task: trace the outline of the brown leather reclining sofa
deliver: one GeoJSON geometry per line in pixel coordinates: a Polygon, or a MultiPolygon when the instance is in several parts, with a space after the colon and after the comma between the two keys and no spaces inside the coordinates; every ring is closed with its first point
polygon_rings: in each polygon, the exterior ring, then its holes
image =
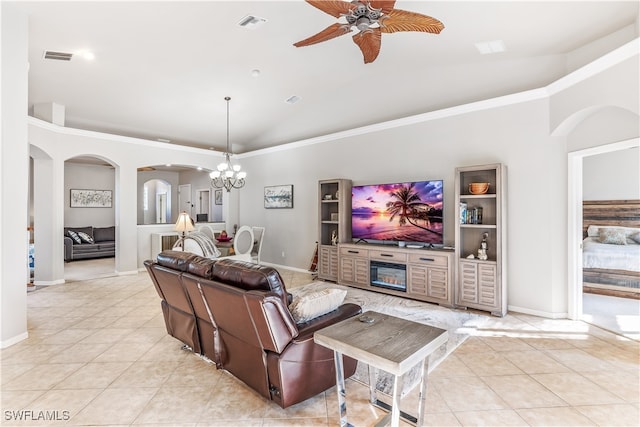
{"type": "MultiPolygon", "coordinates": [[[[148,260],[144,263],[160,296],[167,332],[191,348],[215,362],[217,367],[228,371],[265,397],[285,408],[314,396],[335,385],[335,370],[332,351],[313,342],[314,331],[361,313],[361,307],[347,302],[334,311],[302,324],[296,324],[288,308],[291,299],[279,274],[274,268],[230,259],[214,260],[179,251],[164,251],[157,256],[157,261],[148,260]]],[[[344,357],[344,377],[349,377],[355,373],[357,361],[344,357]]]]}

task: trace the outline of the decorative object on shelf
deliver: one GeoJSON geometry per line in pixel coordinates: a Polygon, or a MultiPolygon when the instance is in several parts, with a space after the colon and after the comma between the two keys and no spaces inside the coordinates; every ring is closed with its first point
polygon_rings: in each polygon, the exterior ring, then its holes
{"type": "Polygon", "coordinates": [[[488,192],[489,188],[489,183],[485,182],[476,182],[469,184],[469,192],[473,195],[478,195],[485,194],[488,192]]]}
{"type": "Polygon", "coordinates": [[[210,172],[211,184],[212,188],[225,188],[229,193],[232,188],[239,189],[245,185],[246,172],[241,171],[241,166],[237,164],[233,165],[230,160],[229,123],[229,102],[231,98],[227,96],[224,98],[227,103],[227,123],[226,144],[225,161],[219,164],[217,170],[210,172]]]}
{"type": "Polygon", "coordinates": [[[70,189],[70,208],[112,208],[112,190],[98,190],[76,189],[70,189]]]}
{"type": "Polygon", "coordinates": [[[308,38],[295,43],[294,46],[301,47],[323,42],[351,32],[354,28],[360,32],[353,36],[353,40],[360,49],[363,55],[365,64],[373,62],[379,54],[381,43],[382,33],[391,33],[405,31],[414,31],[439,34],[445,26],[438,20],[426,15],[394,8],[396,1],[358,0],[350,2],[342,1],[308,1],[311,5],[330,15],[340,19],[344,18],[347,22],[337,22],[318,33],[308,38]]]}
{"type": "Polygon", "coordinates": [[[222,205],[223,203],[223,197],[222,190],[215,190],[214,196],[215,204],[216,205],[222,205]]]}
{"type": "Polygon", "coordinates": [[[324,200],[332,200],[332,196],[331,194],[328,194],[324,195],[324,200]]]}
{"type": "Polygon", "coordinates": [[[331,221],[335,222],[339,220],[339,216],[337,212],[333,212],[335,213],[331,213],[331,221]]]}
{"type": "Polygon", "coordinates": [[[335,230],[333,230],[331,236],[331,242],[334,246],[338,244],[338,238],[337,231],[335,230]]]}
{"type": "Polygon", "coordinates": [[[487,260],[488,258],[487,252],[488,250],[488,234],[489,233],[485,232],[482,235],[482,240],[480,244],[480,248],[478,250],[478,259],[481,260],[487,260]]]}
{"type": "Polygon", "coordinates": [[[293,185],[279,185],[277,186],[272,186],[264,187],[264,207],[268,209],[293,208],[293,185]]]}

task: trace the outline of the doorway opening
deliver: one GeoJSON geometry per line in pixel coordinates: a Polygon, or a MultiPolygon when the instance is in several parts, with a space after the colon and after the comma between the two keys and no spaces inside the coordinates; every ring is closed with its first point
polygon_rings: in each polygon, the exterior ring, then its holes
{"type": "Polygon", "coordinates": [[[640,139],[633,139],[568,153],[568,292],[568,318],[575,320],[582,320],[600,327],[636,340],[640,339],[640,301],[613,297],[602,298],[583,292],[583,237],[584,163],[586,158],[599,155],[640,147],[640,139]]]}

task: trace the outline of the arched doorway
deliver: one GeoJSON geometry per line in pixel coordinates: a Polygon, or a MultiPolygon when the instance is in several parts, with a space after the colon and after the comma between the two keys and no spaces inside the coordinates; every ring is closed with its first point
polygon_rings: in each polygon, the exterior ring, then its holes
{"type": "Polygon", "coordinates": [[[78,156],[65,160],[64,165],[64,213],[63,217],[65,250],[64,281],[68,282],[114,276],[116,272],[115,225],[116,224],[115,201],[116,193],[115,189],[116,175],[115,167],[104,159],[92,156],[78,156]],[[81,231],[88,235],[87,239],[82,238],[79,242],[75,241],[74,236],[68,235],[69,231],[81,231]]]}

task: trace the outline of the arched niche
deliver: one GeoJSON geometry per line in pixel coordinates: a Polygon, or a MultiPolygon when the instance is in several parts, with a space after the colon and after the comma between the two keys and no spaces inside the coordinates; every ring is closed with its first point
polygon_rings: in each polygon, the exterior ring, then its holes
{"type": "Polygon", "coordinates": [[[143,182],[142,201],[142,224],[163,224],[172,222],[172,184],[166,180],[154,178],[143,182]]]}

